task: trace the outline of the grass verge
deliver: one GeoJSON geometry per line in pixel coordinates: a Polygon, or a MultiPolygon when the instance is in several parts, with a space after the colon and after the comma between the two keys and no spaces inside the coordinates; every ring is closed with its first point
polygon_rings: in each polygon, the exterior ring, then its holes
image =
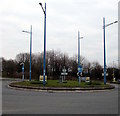
{"type": "MultiPolygon", "coordinates": [[[[63,83],[59,83],[58,80],[48,80],[45,86],[46,87],[75,87],[88,88],[92,87],[97,88],[95,87],[101,88],[99,87],[104,88],[108,88],[112,86],[109,84],[104,85],[104,83],[102,82],[97,81],[85,82],[81,82],[80,85],[80,87],[78,81],[67,81],[63,83]]],[[[28,82],[30,81],[23,81],[25,82],[20,82],[12,83],[13,85],[26,86],[39,87],[43,87],[43,83],[39,81],[34,81],[28,82]]]]}

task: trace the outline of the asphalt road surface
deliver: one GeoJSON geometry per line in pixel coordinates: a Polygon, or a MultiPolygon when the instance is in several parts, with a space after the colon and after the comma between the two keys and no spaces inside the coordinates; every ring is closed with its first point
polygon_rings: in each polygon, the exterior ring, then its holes
{"type": "Polygon", "coordinates": [[[12,82],[9,80],[4,80],[2,83],[2,108],[3,114],[118,114],[118,88],[117,88],[113,90],[104,91],[90,92],[76,92],[78,93],[72,92],[52,92],[54,93],[48,92],[44,92],[29,90],[20,90],[12,89],[8,88],[8,83],[12,82]]]}

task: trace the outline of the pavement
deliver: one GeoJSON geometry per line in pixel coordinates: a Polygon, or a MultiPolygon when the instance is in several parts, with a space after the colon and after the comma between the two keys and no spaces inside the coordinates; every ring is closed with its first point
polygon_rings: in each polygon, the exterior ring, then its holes
{"type": "Polygon", "coordinates": [[[19,90],[8,88],[8,85],[14,81],[8,80],[4,80],[2,83],[2,113],[5,114],[28,114],[82,114],[94,114],[94,116],[97,116],[98,113],[99,115],[106,114],[111,116],[111,114],[117,114],[118,112],[118,87],[116,84],[116,88],[111,90],[104,91],[82,92],[49,92],[37,91],[37,92],[32,90],[28,91],[24,91],[23,89],[19,90]]]}

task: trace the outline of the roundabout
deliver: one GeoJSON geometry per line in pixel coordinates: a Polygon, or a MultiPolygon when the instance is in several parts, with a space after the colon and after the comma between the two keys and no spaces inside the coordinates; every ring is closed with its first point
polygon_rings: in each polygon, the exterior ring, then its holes
{"type": "MultiPolygon", "coordinates": [[[[16,88],[12,89],[7,86],[11,84],[9,83],[15,83],[15,81],[15,80],[4,80],[2,83],[2,106],[3,114],[117,114],[118,112],[118,87],[119,86],[115,85],[115,88],[111,90],[103,90],[91,92],[92,90],[91,91],[73,92],[65,92],[61,91],[57,92],[54,92],[50,90],[43,91],[27,89],[16,88]]],[[[17,83],[19,80],[16,81],[17,83]]]]}
{"type": "Polygon", "coordinates": [[[88,83],[82,82],[81,83],[80,87],[79,85],[78,87],[78,82],[76,81],[67,81],[63,83],[60,83],[56,80],[49,80],[46,84],[45,88],[42,83],[39,81],[25,81],[13,82],[9,84],[9,87],[12,88],[20,89],[29,90],[46,91],[59,92],[77,92],[96,91],[110,90],[115,88],[115,86],[110,84],[108,84],[104,85],[102,82],[94,81],[88,83]]]}

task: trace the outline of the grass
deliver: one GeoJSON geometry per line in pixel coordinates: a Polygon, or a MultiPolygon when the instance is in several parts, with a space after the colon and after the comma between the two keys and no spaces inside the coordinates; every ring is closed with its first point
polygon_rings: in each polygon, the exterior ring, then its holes
{"type": "MultiPolygon", "coordinates": [[[[67,81],[63,83],[59,83],[58,80],[48,80],[46,84],[46,87],[79,87],[79,85],[78,81],[67,81]]],[[[107,84],[105,86],[103,82],[96,81],[92,81],[90,82],[82,82],[80,83],[80,87],[84,87],[82,88],[87,87],[108,87],[111,85],[107,84]]],[[[43,83],[39,81],[34,81],[28,82],[30,81],[23,81],[25,82],[20,82],[14,83],[15,85],[28,86],[38,87],[43,86],[43,83]]]]}

